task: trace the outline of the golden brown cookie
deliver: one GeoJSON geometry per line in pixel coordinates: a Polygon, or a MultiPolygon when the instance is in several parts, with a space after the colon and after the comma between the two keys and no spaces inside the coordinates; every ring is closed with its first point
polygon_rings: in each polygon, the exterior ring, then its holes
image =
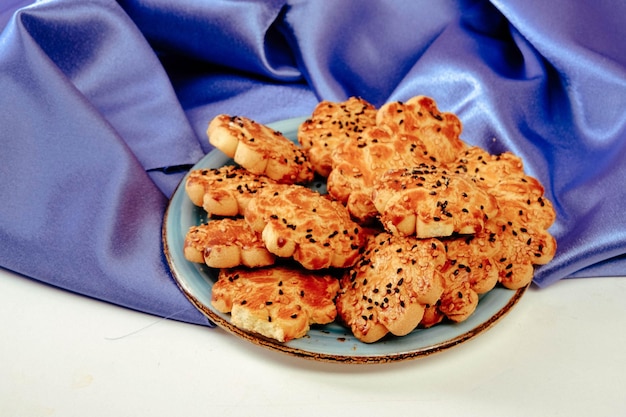
{"type": "Polygon", "coordinates": [[[328,176],[332,168],[331,154],[335,147],[347,137],[357,137],[367,128],[375,125],[376,115],[376,108],[362,98],[352,97],[345,101],[339,102],[322,101],[315,108],[311,116],[299,126],[297,137],[300,144],[307,154],[309,160],[317,173],[324,177],[328,176]]]}
{"type": "Polygon", "coordinates": [[[525,203],[506,202],[507,207],[503,209],[503,214],[491,220],[486,224],[485,229],[494,234],[495,238],[501,241],[501,249],[493,258],[499,271],[499,281],[506,287],[510,289],[516,289],[526,286],[532,281],[534,274],[534,266],[548,263],[555,255],[557,246],[556,239],[542,226],[537,226],[530,217],[525,203]]]}
{"type": "Polygon", "coordinates": [[[398,102],[387,103],[377,111],[377,126],[364,130],[360,135],[348,137],[336,147],[332,154],[332,170],[328,178],[328,191],[331,196],[346,205],[352,216],[362,222],[369,222],[378,215],[371,199],[375,180],[386,171],[392,169],[418,166],[423,163],[440,165],[452,162],[466,146],[459,137],[461,130],[461,123],[453,114],[440,112],[432,99],[422,96],[418,96],[404,103],[398,102]]]}
{"type": "Polygon", "coordinates": [[[506,178],[488,189],[489,193],[495,196],[498,202],[502,216],[511,219],[516,219],[524,221],[527,225],[548,230],[556,219],[556,213],[551,202],[544,195],[544,189],[538,180],[526,175],[515,178],[506,178]]]}
{"type": "Polygon", "coordinates": [[[449,238],[444,240],[446,250],[447,260],[440,270],[443,276],[444,290],[438,304],[437,308],[442,315],[455,322],[461,322],[467,319],[476,309],[479,299],[479,295],[491,291],[499,281],[499,271],[493,257],[501,250],[501,242],[490,232],[483,229],[476,234],[449,238]]]}
{"type": "Polygon", "coordinates": [[[550,201],[544,197],[544,189],[540,182],[535,178],[525,174],[522,161],[519,157],[507,152],[497,155],[491,155],[479,147],[470,147],[452,164],[451,168],[456,173],[467,177],[494,196],[501,203],[502,211],[506,209],[505,201],[515,201],[526,205],[527,214],[537,226],[547,229],[552,225],[556,218],[556,214],[550,201]]]}
{"type": "Polygon", "coordinates": [[[184,257],[191,262],[206,263],[209,267],[220,268],[228,268],[243,265],[250,267],[256,267],[274,264],[275,256],[268,251],[260,237],[249,226],[242,218],[235,219],[225,218],[211,221],[206,224],[191,227],[186,234],[184,245],[184,257]]]}
{"type": "Polygon", "coordinates": [[[544,188],[536,178],[526,175],[520,158],[508,152],[500,155],[491,155],[479,148],[471,147],[455,163],[454,169],[472,180],[495,198],[498,204],[498,214],[485,225],[485,230],[501,243],[501,250],[492,260],[499,270],[499,280],[506,288],[515,289],[529,285],[534,275],[534,266],[547,263],[554,257],[557,245],[555,238],[547,231],[556,219],[556,213],[551,203],[544,195],[544,188]]]}
{"type": "Polygon", "coordinates": [[[191,201],[196,205],[204,208],[209,216],[241,216],[251,197],[260,189],[269,185],[277,183],[264,175],[256,175],[243,168],[232,165],[228,165],[219,168],[194,170],[190,172],[185,183],[185,190],[191,201]]]}
{"type": "Polygon", "coordinates": [[[240,116],[232,116],[221,114],[212,119],[207,128],[207,133],[210,143],[230,157],[238,164],[254,174],[265,175],[278,182],[291,184],[296,183],[307,183],[313,180],[314,174],[312,166],[301,149],[295,144],[279,132],[253,120],[240,116]]]}
{"type": "Polygon", "coordinates": [[[327,179],[327,189],[330,196],[347,207],[352,217],[363,224],[370,223],[378,214],[372,200],[373,185],[376,178],[387,170],[402,164],[401,158],[394,159],[394,153],[393,140],[389,133],[379,128],[371,128],[359,136],[348,137],[336,147],[332,154],[332,170],[327,179]]]}
{"type": "MultiPolygon", "coordinates": [[[[420,155],[425,163],[448,163],[455,160],[467,145],[459,138],[462,131],[462,123],[455,114],[448,112],[441,112],[432,98],[424,96],[415,96],[404,102],[388,102],[377,111],[377,126],[389,131],[400,143],[405,142],[409,143],[411,153],[420,155]]],[[[401,145],[399,149],[405,149],[407,145],[401,145]]]]}
{"type": "Polygon", "coordinates": [[[339,289],[338,280],[330,275],[284,266],[249,269],[245,268],[225,269],[220,271],[218,280],[212,287],[212,305],[218,310],[225,313],[231,313],[231,321],[233,325],[246,331],[257,333],[269,338],[284,342],[305,336],[312,324],[326,324],[334,321],[336,314],[334,299],[339,289]]]}
{"type": "Polygon", "coordinates": [[[484,190],[465,178],[433,165],[422,164],[416,167],[389,170],[380,176],[373,184],[373,202],[380,215],[381,224],[390,232],[406,236],[415,235],[420,238],[449,236],[454,233],[461,234],[472,234],[481,231],[485,221],[498,213],[498,206],[495,198],[484,190]]]}
{"type": "Polygon", "coordinates": [[[244,214],[246,220],[256,232],[261,234],[263,241],[270,252],[280,257],[291,257],[308,269],[314,270],[331,267],[343,268],[353,265],[357,258],[364,242],[360,226],[351,219],[345,207],[338,202],[329,199],[314,191],[302,186],[294,185],[279,185],[259,191],[250,202],[244,214]]]}
{"type": "Polygon", "coordinates": [[[420,328],[429,328],[441,323],[445,320],[445,316],[439,309],[439,301],[432,305],[426,305],[423,317],[418,326],[420,328]]]}
{"type": "Polygon", "coordinates": [[[446,260],[444,245],[438,239],[417,239],[413,237],[400,237],[383,232],[370,238],[362,257],[341,279],[341,290],[336,300],[338,314],[359,340],[368,343],[376,342],[389,333],[398,336],[406,335],[418,326],[422,319],[427,307],[436,303],[443,291],[443,282],[439,270],[446,260]]]}
{"type": "Polygon", "coordinates": [[[503,179],[507,178],[520,177],[524,175],[524,169],[522,160],[517,156],[509,152],[496,155],[490,154],[482,148],[475,146],[471,146],[464,150],[450,166],[449,168],[457,174],[465,175],[486,188],[494,186],[503,179]]]}

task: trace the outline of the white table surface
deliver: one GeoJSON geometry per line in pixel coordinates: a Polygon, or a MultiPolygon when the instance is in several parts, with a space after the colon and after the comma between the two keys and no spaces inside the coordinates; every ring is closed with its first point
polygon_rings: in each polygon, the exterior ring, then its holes
{"type": "Polygon", "coordinates": [[[322,416],[326,415],[431,416],[626,416],[626,278],[591,278],[562,281],[545,289],[531,288],[511,312],[486,333],[450,350],[420,359],[381,365],[353,365],[322,363],[287,356],[246,342],[221,330],[166,320],[59,290],[0,269],[0,315],[2,319],[0,350],[0,416],[322,416]]]}

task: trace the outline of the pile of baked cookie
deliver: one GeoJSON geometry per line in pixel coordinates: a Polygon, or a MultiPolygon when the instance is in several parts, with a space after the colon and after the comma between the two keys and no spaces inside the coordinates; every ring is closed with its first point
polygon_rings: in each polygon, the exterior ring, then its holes
{"type": "Polygon", "coordinates": [[[421,95],[404,102],[390,102],[377,109],[363,99],[354,97],[342,102],[321,102],[298,130],[298,144],[265,125],[241,116],[219,115],[210,122],[207,132],[211,144],[234,160],[234,165],[191,171],[184,186],[192,203],[205,209],[211,221],[191,228],[186,235],[184,253],[188,261],[203,263],[220,271],[212,290],[212,303],[217,310],[231,314],[232,325],[282,342],[304,336],[312,324],[343,323],[360,341],[372,343],[388,335],[403,336],[420,327],[430,327],[445,321],[460,322],[467,319],[477,307],[479,296],[499,285],[515,290],[531,283],[535,265],[548,263],[556,252],[556,241],[548,232],[556,214],[539,181],[525,174],[521,159],[511,153],[493,155],[460,139],[462,124],[454,114],[439,111],[433,99],[421,95]],[[313,185],[325,180],[327,192],[321,194],[313,185]]]}

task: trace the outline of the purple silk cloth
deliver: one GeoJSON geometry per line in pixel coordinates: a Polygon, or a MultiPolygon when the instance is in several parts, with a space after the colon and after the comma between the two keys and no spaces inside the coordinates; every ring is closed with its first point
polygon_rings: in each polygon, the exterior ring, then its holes
{"type": "Polygon", "coordinates": [[[619,1],[574,2],[562,0],[459,1],[441,0],[307,2],[299,0],[248,1],[140,0],[62,0],[33,3],[13,0],[0,7],[0,267],[67,290],[137,310],[194,323],[207,323],[178,290],[162,254],[161,225],[167,202],[185,171],[211,149],[204,132],[209,119],[220,113],[244,115],[265,123],[309,114],[319,100],[341,100],[358,95],[376,105],[421,94],[433,97],[441,110],[455,112],[464,124],[463,139],[495,153],[510,150],[524,158],[526,172],[542,181],[558,215],[551,231],[559,243],[553,262],[537,268],[535,282],[543,287],[563,278],[626,274],[626,220],[622,212],[626,174],[626,35],[626,3],[619,1]]]}

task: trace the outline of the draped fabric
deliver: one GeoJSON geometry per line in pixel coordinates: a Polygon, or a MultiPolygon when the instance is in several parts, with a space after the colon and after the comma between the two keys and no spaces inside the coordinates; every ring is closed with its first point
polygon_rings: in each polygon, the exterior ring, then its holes
{"type": "Polygon", "coordinates": [[[162,251],[161,226],[168,199],[187,170],[211,149],[204,133],[209,119],[220,113],[243,115],[264,123],[310,114],[320,100],[340,101],[357,95],[378,106],[390,100],[404,100],[419,94],[433,97],[441,110],[456,113],[463,123],[462,139],[496,153],[510,150],[523,158],[527,173],[540,179],[558,214],[551,231],[559,243],[554,261],[536,269],[535,283],[543,287],[564,278],[626,274],[626,220],[622,210],[626,172],[626,30],[626,3],[615,0],[588,2],[525,0],[358,1],[248,0],[52,0],[33,3],[13,0],[0,7],[0,267],[60,288],[141,311],[195,323],[207,323],[180,292],[170,274],[162,251]]]}

